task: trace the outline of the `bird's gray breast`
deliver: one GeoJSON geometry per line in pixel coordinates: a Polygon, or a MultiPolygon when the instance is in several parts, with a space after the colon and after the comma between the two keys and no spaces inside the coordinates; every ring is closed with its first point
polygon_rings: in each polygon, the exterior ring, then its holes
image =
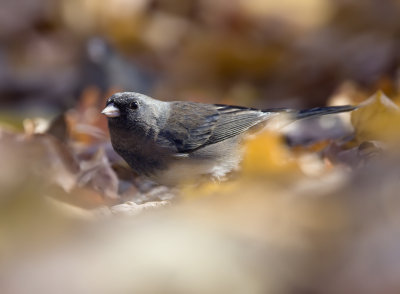
{"type": "Polygon", "coordinates": [[[111,141],[114,149],[129,165],[137,173],[149,176],[159,170],[166,169],[170,160],[167,150],[159,146],[153,139],[145,137],[142,135],[137,135],[131,131],[129,132],[111,132],[111,141]]]}

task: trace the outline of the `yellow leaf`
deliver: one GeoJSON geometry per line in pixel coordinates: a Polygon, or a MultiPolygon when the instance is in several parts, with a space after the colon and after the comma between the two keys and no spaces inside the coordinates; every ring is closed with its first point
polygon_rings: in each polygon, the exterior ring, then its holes
{"type": "Polygon", "coordinates": [[[359,106],[361,107],[351,113],[351,122],[354,127],[356,140],[360,142],[371,140],[379,140],[392,141],[398,139],[400,134],[400,108],[395,104],[382,92],[379,91],[359,106]]]}
{"type": "Polygon", "coordinates": [[[279,134],[266,131],[255,137],[249,140],[246,144],[245,153],[243,161],[243,174],[263,174],[267,173],[271,174],[282,173],[289,171],[298,170],[297,165],[292,155],[286,147],[281,136],[279,134]]]}

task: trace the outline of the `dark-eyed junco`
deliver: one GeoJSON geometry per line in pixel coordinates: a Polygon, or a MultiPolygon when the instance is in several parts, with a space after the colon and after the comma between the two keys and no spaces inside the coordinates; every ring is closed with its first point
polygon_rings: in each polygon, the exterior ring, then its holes
{"type": "Polygon", "coordinates": [[[272,118],[286,114],[293,120],[354,110],[355,106],[344,106],[324,107],[298,111],[287,109],[270,109],[262,110],[238,106],[177,101],[167,102],[157,100],[139,93],[129,92],[115,94],[108,99],[106,106],[102,113],[107,116],[112,145],[116,152],[124,158],[131,168],[139,174],[147,176],[158,183],[171,186],[190,180],[195,180],[202,176],[209,176],[215,179],[221,179],[238,168],[241,160],[241,151],[240,144],[244,136],[254,129],[268,125],[272,118]]]}

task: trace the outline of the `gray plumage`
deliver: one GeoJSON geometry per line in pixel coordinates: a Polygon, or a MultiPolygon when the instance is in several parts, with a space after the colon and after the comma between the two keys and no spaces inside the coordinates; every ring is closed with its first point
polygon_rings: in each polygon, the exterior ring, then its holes
{"type": "Polygon", "coordinates": [[[206,104],[180,101],[168,102],[160,101],[138,93],[125,92],[115,94],[108,99],[106,108],[101,112],[107,115],[112,144],[115,151],[123,157],[134,171],[147,176],[159,183],[169,185],[175,185],[181,182],[196,179],[200,176],[210,176],[217,179],[222,179],[228,173],[238,168],[241,160],[241,152],[240,143],[244,136],[249,130],[264,127],[272,118],[284,113],[288,114],[293,120],[352,110],[356,108],[351,106],[323,107],[300,111],[285,109],[272,109],[262,110],[237,106],[214,104],[206,104]]]}

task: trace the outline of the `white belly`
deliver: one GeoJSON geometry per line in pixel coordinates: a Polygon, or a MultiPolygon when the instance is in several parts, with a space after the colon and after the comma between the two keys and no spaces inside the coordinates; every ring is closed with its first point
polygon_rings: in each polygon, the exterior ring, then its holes
{"type": "Polygon", "coordinates": [[[192,183],[196,183],[206,178],[217,181],[225,180],[227,174],[238,169],[239,165],[239,160],[219,162],[220,161],[211,161],[183,160],[172,164],[167,170],[163,170],[158,172],[151,177],[153,180],[160,184],[170,186],[174,186],[178,184],[192,183]]]}

